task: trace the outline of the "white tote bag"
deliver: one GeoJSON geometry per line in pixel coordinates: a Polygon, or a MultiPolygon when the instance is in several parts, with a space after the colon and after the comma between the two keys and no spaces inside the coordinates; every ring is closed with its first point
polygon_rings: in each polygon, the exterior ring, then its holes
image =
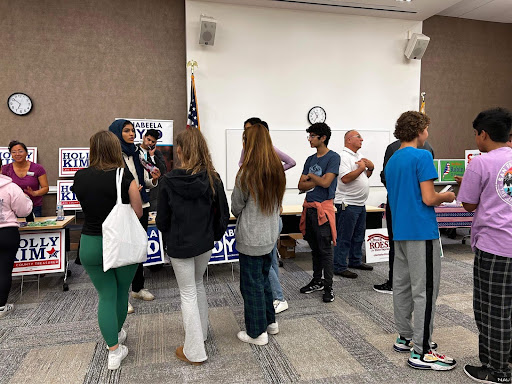
{"type": "Polygon", "coordinates": [[[133,209],[130,204],[123,204],[121,196],[121,184],[124,168],[117,168],[116,176],[117,202],[105,220],[102,225],[103,243],[103,268],[104,272],[111,268],[115,268],[132,264],[136,264],[144,262],[147,258],[148,237],[146,232],[140,223],[133,209]]]}

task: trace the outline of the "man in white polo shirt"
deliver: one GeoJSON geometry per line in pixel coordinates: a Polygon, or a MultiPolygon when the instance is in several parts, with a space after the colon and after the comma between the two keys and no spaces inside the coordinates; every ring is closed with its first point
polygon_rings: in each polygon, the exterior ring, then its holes
{"type": "Polygon", "coordinates": [[[355,129],[345,133],[345,146],[342,152],[336,192],[334,202],[337,209],[336,217],[337,243],[334,249],[334,274],[348,278],[357,278],[357,274],[347,269],[352,268],[363,270],[373,270],[373,267],[362,262],[362,247],[366,226],[366,212],[365,205],[369,192],[369,179],[374,169],[374,164],[369,160],[365,158],[358,152],[364,142],[362,137],[355,129]]]}

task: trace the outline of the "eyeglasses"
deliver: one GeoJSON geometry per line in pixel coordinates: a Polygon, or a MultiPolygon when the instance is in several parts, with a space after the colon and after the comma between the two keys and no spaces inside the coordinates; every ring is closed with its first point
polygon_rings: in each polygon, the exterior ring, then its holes
{"type": "Polygon", "coordinates": [[[17,151],[11,151],[11,155],[22,154],[26,153],[25,152],[24,150],[19,150],[17,151]]]}
{"type": "Polygon", "coordinates": [[[359,134],[353,136],[351,136],[350,139],[355,137],[361,139],[363,139],[361,135],[359,134]]]}
{"type": "Polygon", "coordinates": [[[310,140],[315,138],[319,138],[322,136],[311,134],[307,136],[307,139],[310,140]]]}

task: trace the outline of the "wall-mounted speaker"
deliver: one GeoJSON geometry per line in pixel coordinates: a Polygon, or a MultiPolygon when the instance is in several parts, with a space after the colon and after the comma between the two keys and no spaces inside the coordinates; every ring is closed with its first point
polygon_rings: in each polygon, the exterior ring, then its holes
{"type": "Polygon", "coordinates": [[[423,34],[413,33],[406,47],[404,54],[409,59],[414,59],[421,60],[426,50],[431,38],[423,34]]]}
{"type": "Polygon", "coordinates": [[[201,14],[200,21],[200,32],[199,45],[206,45],[213,46],[214,44],[216,28],[216,20],[210,17],[201,14]]]}

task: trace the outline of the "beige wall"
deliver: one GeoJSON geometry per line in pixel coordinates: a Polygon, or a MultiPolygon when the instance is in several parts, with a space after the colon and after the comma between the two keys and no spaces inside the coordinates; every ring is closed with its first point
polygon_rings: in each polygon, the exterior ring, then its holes
{"type": "Polygon", "coordinates": [[[436,158],[463,158],[465,149],[476,148],[472,128],[472,122],[478,113],[485,109],[498,106],[512,109],[512,24],[495,23],[436,16],[426,20],[423,25],[423,33],[432,39],[422,60],[421,90],[427,92],[426,112],[432,118],[429,140],[435,151],[436,158]]]}
{"type": "MultiPolygon", "coordinates": [[[[0,1],[0,8],[0,112],[0,146],[6,146],[11,139],[17,139],[29,146],[38,146],[38,162],[46,168],[50,184],[55,186],[58,176],[58,147],[88,146],[88,140],[92,133],[108,127],[115,117],[174,119],[175,134],[185,127],[187,106],[186,73],[185,0],[47,0],[26,0],[22,2],[0,1]],[[30,115],[19,117],[10,112],[7,107],[7,97],[14,92],[24,92],[32,98],[34,107],[30,115]]],[[[49,215],[54,208],[55,195],[45,197],[45,213],[49,215]]]]}

